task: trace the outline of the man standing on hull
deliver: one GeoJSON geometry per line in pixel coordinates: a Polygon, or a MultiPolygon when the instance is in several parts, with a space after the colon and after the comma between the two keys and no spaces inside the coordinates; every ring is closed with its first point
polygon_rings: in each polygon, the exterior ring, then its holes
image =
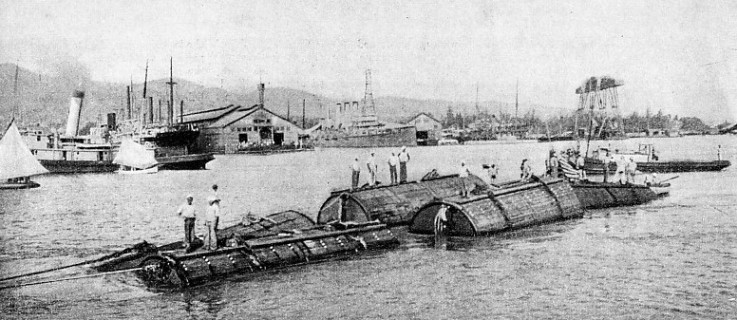
{"type": "Polygon", "coordinates": [[[405,183],[407,180],[407,169],[406,165],[410,158],[409,154],[407,153],[406,148],[407,147],[403,146],[401,151],[398,156],[398,158],[400,166],[400,174],[399,172],[400,178],[400,183],[405,183]]]}
{"type": "Polygon", "coordinates": [[[192,204],[193,200],[193,196],[189,194],[186,198],[186,203],[182,205],[178,209],[177,214],[184,219],[184,228],[185,234],[183,247],[188,248],[192,246],[192,242],[194,238],[194,231],[196,216],[196,212],[195,208],[192,204]]]}
{"type": "Polygon", "coordinates": [[[367,162],[368,174],[368,186],[372,186],[376,185],[376,181],[377,165],[375,159],[375,153],[372,151],[369,158],[367,162]]]}
{"type": "Polygon", "coordinates": [[[398,179],[397,172],[397,166],[399,162],[399,160],[397,156],[392,152],[390,157],[389,157],[388,161],[390,172],[390,180],[391,185],[393,185],[397,184],[398,179]]]}
{"type": "Polygon", "coordinates": [[[205,248],[208,250],[215,250],[218,248],[216,231],[218,226],[220,215],[220,209],[218,204],[219,200],[213,196],[209,196],[208,201],[209,207],[207,208],[205,217],[206,219],[205,224],[207,228],[207,232],[205,242],[205,248]]]}
{"type": "Polygon", "coordinates": [[[351,166],[352,172],[352,179],[351,190],[354,190],[358,188],[360,173],[360,165],[357,157],[355,159],[351,166]]]}

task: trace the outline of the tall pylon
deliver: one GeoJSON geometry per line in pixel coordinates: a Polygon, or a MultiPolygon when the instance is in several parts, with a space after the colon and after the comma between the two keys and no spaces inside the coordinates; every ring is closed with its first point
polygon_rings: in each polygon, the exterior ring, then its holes
{"type": "Polygon", "coordinates": [[[371,75],[371,69],[367,69],[365,73],[366,80],[365,85],[365,94],[363,103],[364,107],[363,113],[369,113],[374,116],[376,113],[373,95],[371,75]]]}

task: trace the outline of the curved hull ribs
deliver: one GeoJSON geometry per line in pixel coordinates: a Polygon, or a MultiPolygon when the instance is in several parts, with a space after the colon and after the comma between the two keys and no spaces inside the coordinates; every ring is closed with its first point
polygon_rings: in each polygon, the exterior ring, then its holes
{"type": "Polygon", "coordinates": [[[568,182],[562,179],[540,179],[539,181],[523,183],[503,189],[491,191],[487,194],[468,198],[454,197],[434,200],[421,207],[410,222],[409,231],[415,233],[430,234],[435,231],[434,220],[441,208],[447,208],[446,215],[448,221],[445,231],[447,235],[462,236],[474,236],[491,234],[538,224],[582,216],[583,212],[578,199],[568,182]]]}

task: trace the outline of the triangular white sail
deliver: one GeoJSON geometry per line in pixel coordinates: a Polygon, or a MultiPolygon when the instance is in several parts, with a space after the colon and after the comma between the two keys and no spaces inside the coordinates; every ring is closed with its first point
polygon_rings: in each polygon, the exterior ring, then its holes
{"type": "Polygon", "coordinates": [[[154,156],[154,152],[135,142],[130,139],[123,139],[117,154],[113,161],[113,163],[140,169],[145,169],[150,168],[158,164],[154,156]]]}
{"type": "Polygon", "coordinates": [[[12,120],[0,143],[0,180],[37,175],[50,172],[45,169],[33,155],[30,150],[23,141],[17,127],[12,120]]]}

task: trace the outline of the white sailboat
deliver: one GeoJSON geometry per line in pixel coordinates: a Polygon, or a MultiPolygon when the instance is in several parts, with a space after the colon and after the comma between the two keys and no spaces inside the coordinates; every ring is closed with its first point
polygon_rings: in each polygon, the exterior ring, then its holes
{"type": "Polygon", "coordinates": [[[130,139],[124,139],[113,162],[114,163],[120,165],[120,169],[115,172],[122,174],[145,174],[158,172],[158,163],[155,158],[153,150],[148,150],[142,145],[135,142],[130,139]]]}
{"type": "Polygon", "coordinates": [[[12,120],[8,128],[0,141],[0,189],[22,189],[39,187],[39,184],[30,180],[31,176],[47,173],[50,172],[40,164],[23,141],[14,120],[12,120]]]}

